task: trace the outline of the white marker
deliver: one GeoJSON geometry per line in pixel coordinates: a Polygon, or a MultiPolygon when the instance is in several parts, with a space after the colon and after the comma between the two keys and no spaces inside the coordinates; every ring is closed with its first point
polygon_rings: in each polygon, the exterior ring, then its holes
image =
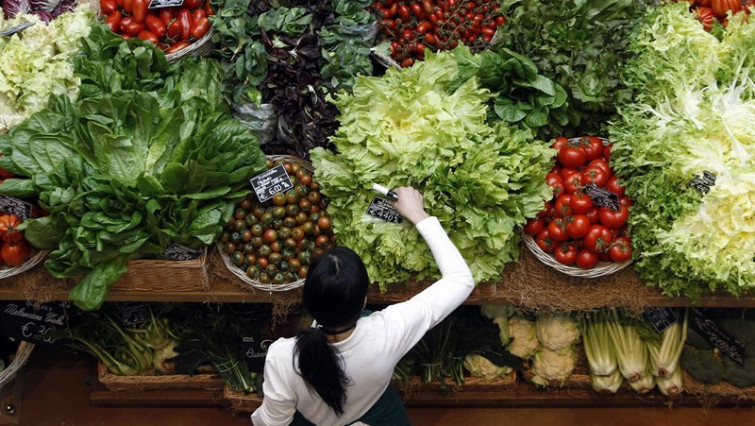
{"type": "Polygon", "coordinates": [[[388,196],[396,200],[398,199],[398,195],[394,192],[387,188],[381,185],[375,183],[372,187],[373,190],[383,195],[388,196]]]}

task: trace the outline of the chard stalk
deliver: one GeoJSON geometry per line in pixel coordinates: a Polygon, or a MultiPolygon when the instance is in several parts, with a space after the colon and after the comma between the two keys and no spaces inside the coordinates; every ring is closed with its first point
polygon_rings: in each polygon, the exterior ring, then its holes
{"type": "Polygon", "coordinates": [[[672,396],[680,394],[683,389],[682,368],[678,368],[672,373],[666,377],[657,377],[656,381],[659,389],[661,393],[667,396],[672,396]]]}
{"type": "Polygon", "coordinates": [[[648,365],[648,352],[645,345],[635,327],[630,324],[622,324],[616,309],[611,309],[612,319],[608,322],[609,332],[616,352],[619,369],[623,377],[631,383],[640,380],[646,372],[648,365]]]}
{"type": "Polygon", "coordinates": [[[663,340],[660,346],[658,355],[653,366],[653,374],[663,378],[669,377],[678,369],[681,356],[687,336],[688,320],[688,311],[685,310],[684,318],[681,324],[678,321],[666,329],[663,334],[663,340]]]}
{"type": "Polygon", "coordinates": [[[584,347],[590,368],[591,373],[598,376],[610,376],[617,370],[617,356],[612,342],[610,333],[604,313],[588,313],[585,317],[585,328],[583,333],[584,347]]]}
{"type": "Polygon", "coordinates": [[[643,394],[650,392],[654,388],[656,383],[654,375],[648,371],[639,378],[639,379],[630,383],[631,387],[638,393],[643,394]]]}
{"type": "Polygon", "coordinates": [[[618,369],[615,369],[612,374],[603,376],[596,375],[591,372],[590,375],[590,381],[594,390],[599,393],[616,393],[620,387],[624,379],[618,369]]]}

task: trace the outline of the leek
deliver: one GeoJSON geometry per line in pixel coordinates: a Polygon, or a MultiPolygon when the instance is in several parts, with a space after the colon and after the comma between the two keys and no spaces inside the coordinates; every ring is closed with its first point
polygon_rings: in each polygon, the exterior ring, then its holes
{"type": "Polygon", "coordinates": [[[599,376],[609,376],[613,375],[617,368],[617,361],[616,352],[612,342],[604,311],[596,313],[587,313],[585,316],[585,325],[583,334],[584,346],[590,369],[591,374],[599,376]]]}
{"type": "Polygon", "coordinates": [[[612,374],[603,376],[590,373],[590,383],[595,391],[601,393],[616,393],[623,382],[623,377],[619,371],[620,370],[615,369],[612,374]]]}
{"type": "Polygon", "coordinates": [[[611,313],[613,318],[608,323],[608,327],[612,342],[616,352],[619,369],[623,377],[627,379],[630,383],[640,380],[645,374],[648,367],[648,352],[644,343],[637,330],[635,325],[629,323],[623,324],[617,311],[612,308],[611,313]]]}

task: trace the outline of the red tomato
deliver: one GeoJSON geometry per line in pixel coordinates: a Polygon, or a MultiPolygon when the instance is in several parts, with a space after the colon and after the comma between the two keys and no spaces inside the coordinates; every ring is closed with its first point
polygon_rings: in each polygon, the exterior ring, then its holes
{"type": "Polygon", "coordinates": [[[166,33],[166,27],[161,19],[156,16],[152,15],[146,15],[145,22],[147,29],[157,37],[159,38],[163,37],[166,33]]]}
{"type": "Polygon", "coordinates": [[[550,185],[553,189],[553,198],[557,198],[561,195],[565,193],[566,191],[562,183],[557,182],[551,185],[550,185]]]}
{"type": "Polygon", "coordinates": [[[433,24],[428,21],[422,21],[418,25],[417,24],[416,31],[421,34],[425,34],[426,33],[432,29],[432,25],[433,24]]]}
{"type": "Polygon", "coordinates": [[[565,217],[571,215],[573,211],[571,207],[570,208],[571,203],[572,195],[568,194],[562,194],[556,199],[555,208],[557,213],[557,217],[565,217]]]}
{"type": "Polygon", "coordinates": [[[593,184],[599,187],[605,187],[610,176],[601,169],[597,167],[588,167],[582,172],[583,180],[582,178],[584,184],[593,184]]]}
{"type": "Polygon", "coordinates": [[[560,137],[556,137],[554,142],[551,146],[552,148],[559,149],[559,150],[563,147],[568,144],[569,141],[567,137],[562,136],[558,136],[560,137]]]}
{"type": "Polygon", "coordinates": [[[523,229],[524,233],[531,236],[535,236],[541,232],[545,227],[544,223],[542,219],[530,219],[526,224],[523,229]]]}
{"type": "Polygon", "coordinates": [[[608,228],[613,229],[618,229],[622,227],[627,221],[629,213],[627,206],[620,205],[620,211],[616,212],[610,209],[601,206],[599,214],[601,224],[608,228]]]}
{"type": "Polygon", "coordinates": [[[168,27],[175,16],[175,12],[173,8],[162,8],[164,9],[160,9],[158,16],[165,26],[166,28],[168,27]]]}
{"type": "Polygon", "coordinates": [[[497,26],[500,26],[506,23],[506,18],[503,16],[497,16],[495,20],[497,26]]]}
{"type": "Polygon", "coordinates": [[[550,222],[547,228],[549,236],[555,241],[562,242],[568,240],[569,236],[566,231],[566,224],[562,218],[557,218],[550,222]]]}
{"type": "Polygon", "coordinates": [[[560,174],[563,179],[564,180],[568,179],[571,175],[576,174],[580,174],[580,172],[575,169],[564,167],[563,169],[562,167],[560,174]]]}
{"type": "Polygon", "coordinates": [[[600,138],[591,136],[589,137],[584,137],[579,139],[579,146],[585,153],[588,161],[599,159],[603,159],[603,144],[600,138]]]}
{"type": "Polygon", "coordinates": [[[555,242],[553,240],[550,236],[547,230],[542,230],[537,236],[535,240],[536,243],[540,249],[547,253],[552,253],[554,249],[555,242]]]}
{"type": "Polygon", "coordinates": [[[411,67],[414,63],[414,59],[412,58],[408,58],[404,60],[403,60],[400,65],[404,68],[411,67]]]}
{"type": "Polygon", "coordinates": [[[402,4],[398,6],[398,13],[404,22],[408,21],[411,15],[411,12],[408,6],[402,4]]]}
{"type": "Polygon", "coordinates": [[[106,23],[109,29],[114,32],[118,32],[122,18],[122,15],[120,11],[115,11],[115,12],[108,16],[107,20],[106,18],[106,23]]]}
{"type": "Polygon", "coordinates": [[[193,25],[197,25],[196,24],[200,19],[205,18],[206,18],[207,14],[206,13],[203,9],[196,9],[192,14],[191,20],[192,24],[193,25]]]}
{"type": "Polygon", "coordinates": [[[206,13],[206,16],[211,16],[215,15],[214,11],[212,9],[210,0],[206,0],[204,4],[204,9],[206,13]]]}
{"type": "Polygon", "coordinates": [[[599,224],[600,221],[599,216],[599,209],[595,207],[594,207],[584,215],[587,217],[591,224],[599,224]]]}
{"type": "Polygon", "coordinates": [[[584,165],[586,160],[586,156],[585,152],[577,147],[572,146],[571,143],[566,145],[560,149],[557,156],[558,160],[563,166],[571,168],[576,169],[584,165]]]}
{"type": "Polygon", "coordinates": [[[609,251],[610,258],[615,262],[623,262],[629,260],[632,256],[631,243],[629,239],[625,237],[620,237],[615,239],[610,248],[609,251]]]}
{"type": "Polygon", "coordinates": [[[583,214],[588,212],[593,209],[593,203],[592,198],[583,192],[577,192],[571,196],[571,199],[569,205],[573,212],[579,214],[583,214]]]}
{"type": "Polygon", "coordinates": [[[192,27],[191,36],[195,39],[199,39],[203,37],[207,32],[209,30],[210,24],[209,20],[206,18],[202,18],[198,21],[197,21],[193,28],[192,27]]]}
{"type": "Polygon", "coordinates": [[[409,6],[411,11],[416,17],[421,18],[424,16],[424,10],[421,4],[417,3],[413,3],[409,6]]]}
{"type": "Polygon", "coordinates": [[[611,156],[612,148],[612,144],[609,144],[605,146],[604,145],[603,154],[604,159],[609,160],[610,160],[611,156]]]}
{"type": "Polygon", "coordinates": [[[129,14],[131,14],[133,11],[133,0],[123,0],[123,11],[129,14]]]}
{"type": "Polygon", "coordinates": [[[156,45],[158,44],[158,39],[155,34],[149,31],[141,31],[138,35],[138,36],[141,40],[148,41],[156,45]]]}
{"type": "Polygon", "coordinates": [[[438,42],[436,37],[434,34],[430,33],[426,34],[425,33],[424,40],[428,45],[432,45],[436,47],[438,42]]]}
{"type": "Polygon", "coordinates": [[[606,185],[606,189],[609,191],[614,193],[622,197],[625,193],[625,188],[618,183],[618,179],[615,175],[610,177],[606,185]]]}
{"type": "Polygon", "coordinates": [[[557,261],[565,265],[569,266],[574,264],[576,260],[578,252],[577,247],[573,244],[561,244],[554,248],[554,256],[557,261]]]}
{"type": "Polygon", "coordinates": [[[548,173],[546,176],[546,183],[551,186],[555,183],[561,183],[563,182],[563,178],[559,175],[555,173],[548,173]]]}
{"type": "Polygon", "coordinates": [[[547,215],[550,210],[552,207],[550,202],[546,201],[545,200],[543,209],[539,214],[538,212],[537,218],[542,218],[547,215]]]}
{"type": "Polygon", "coordinates": [[[585,183],[586,183],[584,177],[581,173],[577,172],[569,175],[564,181],[563,185],[568,193],[573,194],[581,190],[585,183]]]}
{"type": "Polygon", "coordinates": [[[179,20],[175,20],[168,25],[167,33],[169,38],[175,40],[180,39],[183,30],[182,29],[182,25],[180,21],[179,20]]]}
{"type": "Polygon", "coordinates": [[[733,14],[739,11],[741,7],[741,4],[740,0],[712,0],[711,5],[711,9],[717,16],[722,17],[726,17],[728,12],[731,11],[733,14]]]}
{"type": "Polygon", "coordinates": [[[628,197],[624,196],[621,196],[620,199],[620,204],[623,206],[629,207],[633,205],[633,201],[628,197]]]}
{"type": "Polygon", "coordinates": [[[594,159],[589,162],[587,166],[588,167],[596,167],[601,169],[607,174],[610,176],[612,173],[612,171],[608,163],[605,159],[601,158],[597,159],[594,159]]]}
{"type": "Polygon", "coordinates": [[[202,4],[202,0],[184,0],[184,2],[181,7],[188,9],[192,9],[192,10],[201,6],[202,4]]]}
{"type": "Polygon", "coordinates": [[[597,253],[603,253],[607,251],[612,241],[614,236],[612,231],[603,225],[593,225],[584,239],[584,244],[587,249],[597,253]]]}
{"type": "Polygon", "coordinates": [[[146,17],[148,4],[149,4],[149,0],[133,0],[133,15],[134,21],[139,23],[143,23],[146,17]]]}
{"type": "Polygon", "coordinates": [[[588,269],[593,268],[597,264],[599,260],[599,255],[589,250],[581,250],[576,258],[576,262],[577,266],[583,269],[588,269]]]}
{"type": "Polygon", "coordinates": [[[3,244],[2,249],[0,249],[0,255],[5,263],[9,266],[18,266],[26,262],[30,255],[30,244],[24,240],[19,241],[21,242],[15,243],[12,242],[3,244]]]}
{"type": "Polygon", "coordinates": [[[122,33],[125,33],[132,36],[137,36],[140,32],[144,30],[144,25],[141,23],[135,22],[132,17],[126,17],[121,20],[120,28],[122,33]]]}
{"type": "Polygon", "coordinates": [[[191,34],[191,15],[189,9],[180,9],[177,15],[177,19],[181,24],[181,40],[188,40],[191,34]]]}
{"type": "Polygon", "coordinates": [[[116,11],[117,5],[117,4],[115,0],[100,0],[99,5],[100,3],[100,11],[102,15],[109,15],[116,11]]]}
{"type": "Polygon", "coordinates": [[[168,54],[177,52],[178,51],[189,46],[190,44],[189,42],[183,41],[182,42],[178,42],[171,45],[167,51],[168,54]]]}
{"type": "Polygon", "coordinates": [[[588,233],[592,225],[586,215],[581,214],[577,214],[566,219],[567,225],[566,230],[568,235],[573,238],[577,239],[585,237],[588,233]]]}

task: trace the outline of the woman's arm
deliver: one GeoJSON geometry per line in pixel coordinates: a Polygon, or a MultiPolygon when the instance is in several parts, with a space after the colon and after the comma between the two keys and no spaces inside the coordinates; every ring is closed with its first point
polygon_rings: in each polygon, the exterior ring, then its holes
{"type": "Polygon", "coordinates": [[[429,287],[406,302],[392,305],[382,311],[385,318],[386,330],[389,340],[387,344],[391,353],[397,354],[399,358],[416,344],[429,329],[436,325],[466,300],[474,288],[474,280],[467,264],[436,218],[428,216],[423,207],[421,194],[412,188],[402,187],[394,190],[399,197],[394,204],[398,212],[414,224],[427,243],[440,270],[442,278],[429,287]]]}
{"type": "Polygon", "coordinates": [[[252,423],[256,426],[268,426],[289,425],[296,411],[296,398],[285,377],[285,373],[278,364],[275,354],[275,343],[270,346],[266,360],[264,370],[263,395],[264,395],[262,404],[251,416],[252,423]]]}

